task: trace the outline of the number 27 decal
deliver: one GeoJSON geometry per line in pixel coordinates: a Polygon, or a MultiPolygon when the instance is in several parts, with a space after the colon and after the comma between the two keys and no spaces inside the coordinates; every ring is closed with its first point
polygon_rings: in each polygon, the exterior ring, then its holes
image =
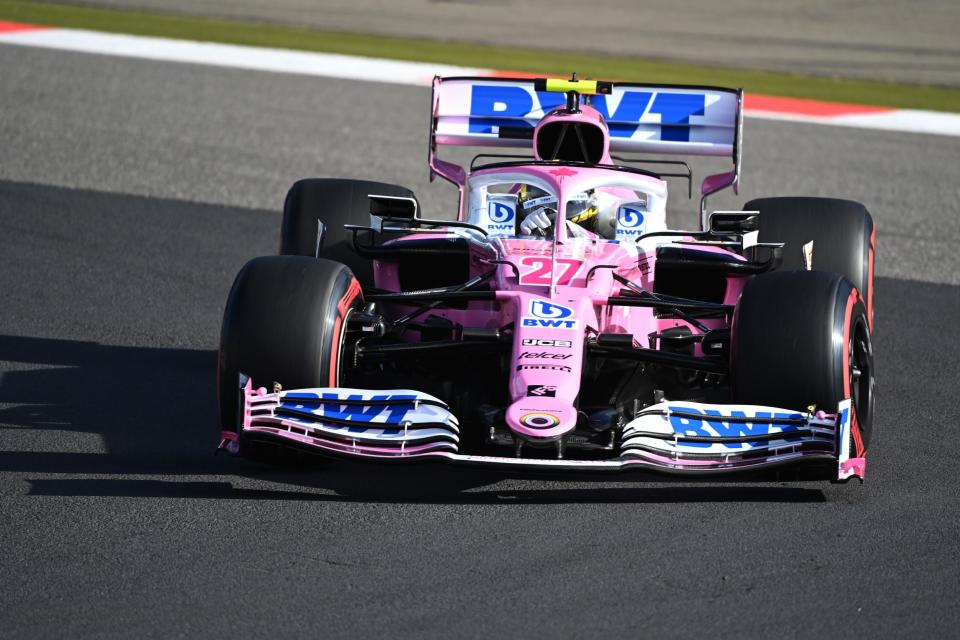
{"type": "MultiPolygon", "coordinates": [[[[524,285],[530,285],[547,286],[551,285],[552,257],[527,256],[520,259],[520,273],[519,284],[524,285]]],[[[556,261],[560,269],[555,282],[559,285],[568,285],[580,270],[583,261],[559,257],[556,261]]]]}

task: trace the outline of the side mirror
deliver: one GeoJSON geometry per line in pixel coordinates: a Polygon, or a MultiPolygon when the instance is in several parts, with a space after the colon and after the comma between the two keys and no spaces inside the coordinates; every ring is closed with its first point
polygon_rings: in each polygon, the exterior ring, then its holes
{"type": "Polygon", "coordinates": [[[724,173],[711,175],[705,177],[702,183],[701,190],[701,196],[704,198],[737,183],[737,175],[736,171],[732,171],[724,173]]]}
{"type": "Polygon", "coordinates": [[[408,197],[378,195],[370,194],[368,196],[370,203],[370,211],[371,215],[384,218],[395,218],[413,220],[417,218],[418,208],[416,199],[408,197]]]}
{"type": "Polygon", "coordinates": [[[743,234],[759,230],[759,211],[718,211],[710,214],[709,219],[709,229],[710,233],[719,235],[738,234],[743,234]]]}

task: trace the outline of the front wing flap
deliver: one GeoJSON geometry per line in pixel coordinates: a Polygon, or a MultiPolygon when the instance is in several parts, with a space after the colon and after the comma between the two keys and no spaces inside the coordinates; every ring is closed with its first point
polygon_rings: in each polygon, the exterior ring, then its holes
{"type": "MultiPolygon", "coordinates": [[[[865,458],[850,458],[851,401],[841,401],[836,413],[807,413],[753,405],[716,405],[687,402],[664,402],[645,408],[623,428],[619,456],[608,460],[540,459],[459,454],[460,424],[444,402],[428,394],[409,389],[369,390],[342,388],[318,388],[271,392],[254,386],[244,375],[241,380],[243,394],[242,421],[239,432],[248,438],[307,448],[319,453],[371,460],[402,459],[406,460],[445,459],[457,463],[499,467],[568,470],[617,471],[635,469],[689,475],[709,475],[766,468],[804,461],[827,461],[837,465],[836,480],[864,479],[865,458]]],[[[224,432],[224,441],[236,444],[237,432],[224,432]]]]}
{"type": "Polygon", "coordinates": [[[248,379],[244,388],[242,432],[253,439],[282,440],[335,453],[383,458],[415,456],[430,452],[457,452],[459,440],[459,424],[445,403],[430,395],[407,389],[373,391],[343,388],[316,388],[268,393],[266,389],[254,389],[248,379]]]}
{"type": "Polygon", "coordinates": [[[718,405],[688,402],[663,402],[646,408],[624,427],[621,448],[621,459],[642,461],[680,471],[685,470],[706,472],[754,469],[802,460],[828,460],[837,462],[837,480],[846,480],[852,477],[864,478],[865,459],[850,457],[851,400],[844,400],[838,405],[836,413],[792,411],[774,407],[751,405],[718,405]]]}

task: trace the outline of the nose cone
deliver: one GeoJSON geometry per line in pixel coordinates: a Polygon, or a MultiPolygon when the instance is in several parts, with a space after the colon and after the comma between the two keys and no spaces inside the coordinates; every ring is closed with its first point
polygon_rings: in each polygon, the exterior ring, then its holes
{"type": "Polygon", "coordinates": [[[505,419],[508,427],[516,434],[521,437],[535,440],[550,440],[557,439],[574,429],[577,423],[578,414],[575,408],[561,399],[549,397],[539,397],[531,396],[522,398],[513,403],[507,410],[505,419]]]}

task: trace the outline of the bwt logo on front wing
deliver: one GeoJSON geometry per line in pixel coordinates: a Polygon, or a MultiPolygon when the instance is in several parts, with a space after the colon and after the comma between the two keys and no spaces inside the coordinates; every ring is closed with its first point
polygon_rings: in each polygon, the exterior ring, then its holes
{"type": "Polygon", "coordinates": [[[413,395],[374,395],[365,400],[363,395],[348,395],[342,398],[338,394],[324,393],[320,396],[314,393],[304,393],[297,396],[284,397],[280,408],[299,411],[333,419],[360,423],[399,424],[409,412],[413,410],[417,397],[413,395]],[[297,399],[320,400],[319,408],[315,402],[297,403],[297,399]],[[355,403],[364,401],[378,404],[365,405],[355,403]],[[342,405],[336,401],[345,400],[351,403],[342,405]],[[377,420],[383,413],[387,413],[383,420],[377,420]],[[390,400],[396,404],[379,404],[390,400]]]}
{"type": "Polygon", "coordinates": [[[577,320],[569,318],[573,315],[574,311],[568,307],[539,300],[531,300],[529,311],[531,317],[522,317],[522,326],[527,327],[574,329],[577,325],[577,320]]]}
{"type": "MultiPolygon", "coordinates": [[[[765,436],[772,433],[783,432],[785,441],[794,441],[798,437],[789,432],[799,430],[798,425],[782,422],[777,424],[776,419],[795,420],[804,418],[803,414],[795,412],[782,412],[760,411],[748,413],[741,410],[728,410],[725,415],[715,409],[699,409],[692,407],[670,405],[667,410],[674,412],[681,412],[685,414],[697,414],[697,418],[670,414],[669,421],[675,433],[688,436],[731,437],[765,436]],[[740,420],[755,418],[758,422],[730,422],[729,418],[740,420]]],[[[709,448],[712,443],[684,442],[683,446],[709,448]]],[[[722,443],[725,448],[738,449],[743,447],[746,443],[722,443]]],[[[764,446],[767,442],[748,443],[752,446],[764,446]]]]}

